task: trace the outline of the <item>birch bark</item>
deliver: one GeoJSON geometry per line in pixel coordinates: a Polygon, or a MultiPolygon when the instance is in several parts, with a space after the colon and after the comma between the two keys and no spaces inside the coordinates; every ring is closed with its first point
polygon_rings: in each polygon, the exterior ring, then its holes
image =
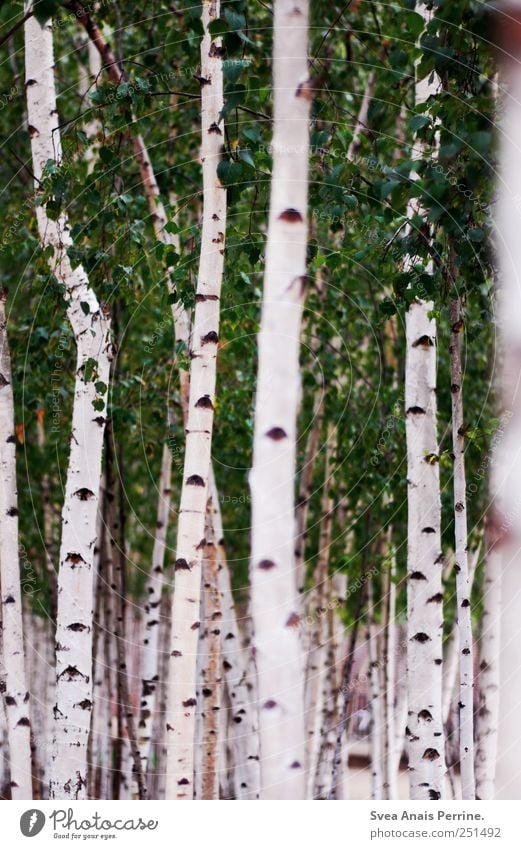
{"type": "Polygon", "coordinates": [[[6,311],[7,289],[1,288],[0,293],[0,469],[1,473],[0,494],[0,580],[2,611],[2,640],[4,675],[2,692],[7,724],[9,755],[11,799],[16,800],[32,800],[31,752],[30,743],[30,694],[27,688],[20,572],[18,516],[18,500],[16,478],[16,446],[13,391],[10,354],[8,345],[6,311]]]}
{"type": "Polygon", "coordinates": [[[300,390],[299,359],[300,326],[306,285],[307,211],[309,136],[309,116],[312,90],[307,67],[308,0],[276,0],[274,7],[274,54],[273,165],[261,325],[258,341],[258,360],[257,397],[267,400],[255,408],[254,457],[250,480],[252,503],[251,587],[255,653],[259,687],[262,799],[303,799],[305,792],[305,738],[303,700],[304,681],[300,641],[298,631],[299,615],[294,556],[295,512],[294,486],[296,459],[296,419],[300,390]]]}
{"type": "MultiPolygon", "coordinates": [[[[430,315],[434,305],[430,301],[414,300],[406,312],[406,362],[405,393],[408,503],[408,662],[407,675],[408,697],[408,724],[410,793],[412,799],[441,799],[445,764],[441,708],[442,680],[443,593],[442,589],[441,510],[437,432],[436,373],[436,322],[430,315]]],[[[436,84],[426,79],[416,83],[416,103],[424,103],[436,90],[436,84]]],[[[422,213],[421,204],[415,199],[409,203],[408,217],[422,213]]],[[[423,143],[416,143],[413,159],[424,154],[423,143]]],[[[421,11],[427,24],[431,14],[422,6],[421,11]]],[[[408,257],[407,267],[411,267],[415,257],[408,257]]]]}
{"type": "MultiPolygon", "coordinates": [[[[72,327],[77,348],[77,357],[69,461],[62,517],[56,639],[56,703],[54,707],[53,738],[50,772],[50,797],[57,799],[82,799],[86,793],[87,747],[92,705],[92,667],[93,563],[96,534],[96,520],[101,474],[101,464],[110,357],[109,322],[104,308],[100,306],[82,267],[72,268],[67,252],[72,244],[67,216],[63,211],[55,221],[47,216],[46,203],[36,206],[37,222],[42,248],[50,250],[49,268],[64,288],[68,317],[72,327]]],[[[27,110],[37,197],[45,188],[44,170],[48,162],[60,165],[62,161],[55,92],[52,29],[50,21],[43,27],[32,17],[25,22],[25,45],[27,110]]]]}
{"type": "Polygon", "coordinates": [[[460,770],[462,799],[475,799],[474,752],[474,675],[470,588],[468,554],[467,510],[465,464],[465,446],[463,404],[463,387],[461,339],[463,324],[460,298],[455,298],[450,303],[450,348],[452,419],[453,477],[455,542],[455,555],[456,589],[459,645],[459,668],[460,672],[459,689],[460,770]]]}
{"type": "Polygon", "coordinates": [[[223,672],[231,704],[231,725],[230,740],[233,754],[234,790],[236,799],[252,800],[259,798],[260,788],[260,769],[257,703],[255,684],[252,678],[248,651],[243,648],[231,586],[230,577],[225,551],[223,526],[217,491],[212,470],[211,479],[214,536],[217,543],[218,564],[218,582],[222,600],[222,624],[221,628],[223,672]]]}
{"type": "Polygon", "coordinates": [[[207,27],[220,16],[219,0],[204,0],[202,7],[203,39],[201,45],[201,75],[205,82],[201,90],[202,130],[201,158],[203,170],[203,220],[201,250],[191,342],[190,388],[186,432],[185,458],[178,525],[174,591],[172,601],[172,624],[167,726],[167,798],[187,799],[193,797],[193,785],[197,632],[200,625],[199,614],[201,576],[206,506],[209,484],[219,321],[219,305],[223,271],[226,222],[226,193],[217,176],[223,141],[223,123],[220,117],[223,105],[222,49],[220,39],[212,37],[207,27]]]}
{"type": "Polygon", "coordinates": [[[501,553],[491,545],[487,545],[485,568],[483,598],[483,611],[480,650],[479,681],[479,707],[477,717],[476,783],[476,798],[483,800],[493,799],[495,791],[495,778],[498,743],[498,726],[500,679],[501,596],[501,553]]]}

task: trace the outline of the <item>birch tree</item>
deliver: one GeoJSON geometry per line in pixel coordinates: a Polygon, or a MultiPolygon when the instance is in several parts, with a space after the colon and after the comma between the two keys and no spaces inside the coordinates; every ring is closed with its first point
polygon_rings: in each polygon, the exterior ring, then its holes
{"type": "Polygon", "coordinates": [[[501,555],[492,542],[491,548],[487,545],[485,565],[483,601],[483,614],[481,628],[479,676],[479,705],[477,716],[476,780],[476,798],[484,800],[494,798],[498,735],[498,723],[500,680],[501,595],[501,555]]]}
{"type": "Polygon", "coordinates": [[[261,324],[258,340],[257,396],[267,400],[255,408],[253,469],[250,474],[252,509],[251,586],[255,653],[259,690],[262,799],[303,799],[305,791],[304,770],[303,663],[297,627],[299,617],[294,555],[296,419],[300,392],[299,359],[300,325],[306,286],[307,201],[309,133],[308,125],[312,88],[307,68],[308,8],[307,0],[276,0],[274,8],[273,87],[273,164],[261,324]]]}
{"type": "MultiPolygon", "coordinates": [[[[405,397],[407,459],[408,515],[407,544],[408,657],[407,674],[408,698],[407,738],[409,742],[409,770],[411,799],[441,799],[445,769],[443,726],[441,711],[442,683],[443,592],[442,588],[441,513],[436,391],[437,339],[436,323],[431,314],[434,306],[433,301],[414,299],[406,312],[406,352],[405,397]]],[[[416,104],[424,103],[436,90],[435,84],[426,79],[416,83],[416,104]]],[[[415,199],[409,203],[409,217],[422,214],[421,204],[415,199]]],[[[414,158],[422,157],[423,145],[417,142],[414,149],[414,158]]],[[[414,259],[410,257],[407,266],[411,269],[414,259]]],[[[425,20],[431,16],[422,8],[425,20]]],[[[432,273],[432,263],[427,269],[432,273]]]]}
{"type": "Polygon", "coordinates": [[[27,109],[37,200],[36,212],[41,245],[48,255],[49,268],[64,288],[68,316],[74,335],[77,352],[69,461],[62,514],[56,638],[56,703],[53,709],[53,747],[50,772],[50,797],[57,799],[82,799],[86,792],[87,749],[92,703],[92,666],[93,564],[104,430],[110,359],[109,321],[106,309],[98,302],[82,266],[72,267],[67,251],[72,245],[67,214],[62,211],[57,218],[48,216],[45,194],[45,179],[50,170],[61,167],[62,161],[55,92],[52,27],[49,21],[43,27],[33,16],[25,21],[25,46],[27,109]]]}
{"type": "Polygon", "coordinates": [[[16,800],[32,800],[32,777],[30,735],[31,731],[29,702],[30,698],[26,677],[19,553],[18,502],[16,475],[16,446],[14,408],[11,364],[7,332],[6,306],[7,292],[5,288],[0,288],[0,467],[2,478],[0,489],[0,583],[2,610],[1,620],[3,665],[2,691],[7,727],[11,799],[16,800]]]}
{"type": "Polygon", "coordinates": [[[190,382],[183,481],[178,522],[174,591],[172,601],[172,622],[167,723],[167,798],[187,799],[193,796],[196,668],[202,559],[204,546],[204,530],[211,458],[211,441],[214,411],[220,296],[223,271],[226,224],[226,192],[216,174],[222,151],[223,127],[221,116],[223,105],[223,87],[221,39],[211,36],[209,25],[220,16],[219,2],[204,0],[202,7],[202,21],[204,34],[201,44],[201,75],[204,81],[201,91],[201,113],[202,131],[201,158],[203,173],[203,216],[200,263],[197,283],[195,311],[190,343],[190,382]]]}
{"type": "MultiPolygon", "coordinates": [[[[501,560],[502,585],[501,598],[500,678],[497,765],[495,797],[501,799],[518,799],[521,793],[521,741],[518,728],[518,718],[521,707],[521,624],[518,605],[520,591],[521,545],[520,497],[519,485],[521,462],[521,398],[518,379],[521,359],[520,327],[521,323],[521,246],[519,238],[519,198],[521,194],[521,177],[519,145],[518,141],[521,130],[521,72],[519,64],[520,50],[518,42],[506,28],[502,34],[502,47],[507,48],[503,64],[502,87],[505,92],[499,142],[499,171],[495,241],[499,262],[500,300],[498,322],[501,335],[502,361],[499,373],[500,405],[510,414],[502,437],[494,451],[491,498],[493,511],[491,529],[494,552],[501,560]]],[[[521,12],[521,3],[517,0],[508,7],[512,22],[518,22],[521,12]]]]}

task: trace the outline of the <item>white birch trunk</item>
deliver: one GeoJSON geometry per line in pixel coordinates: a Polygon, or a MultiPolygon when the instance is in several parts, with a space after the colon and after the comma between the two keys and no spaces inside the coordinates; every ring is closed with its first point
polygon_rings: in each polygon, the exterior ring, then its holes
{"type": "Polygon", "coordinates": [[[459,643],[459,717],[461,786],[463,799],[475,799],[474,752],[474,681],[473,648],[468,552],[467,509],[465,463],[465,446],[463,404],[463,382],[461,356],[461,335],[463,327],[460,298],[450,303],[450,347],[452,412],[453,482],[454,501],[456,594],[459,643]]]}
{"type": "Polygon", "coordinates": [[[484,581],[483,600],[483,611],[480,650],[479,683],[479,705],[477,721],[476,780],[476,799],[485,800],[494,799],[496,763],[498,743],[498,724],[500,681],[501,592],[501,553],[493,547],[487,547],[484,581]]]}
{"type": "Polygon", "coordinates": [[[219,567],[217,549],[212,520],[213,509],[211,496],[208,501],[208,513],[203,573],[204,609],[205,626],[207,630],[207,654],[203,677],[203,687],[202,692],[204,717],[203,730],[202,785],[202,798],[206,800],[215,800],[219,798],[219,748],[220,713],[222,706],[221,635],[222,617],[218,576],[219,567]]]}
{"type": "Polygon", "coordinates": [[[256,396],[265,402],[256,405],[255,414],[253,468],[250,475],[252,511],[251,583],[255,654],[259,689],[262,794],[263,799],[303,799],[305,792],[305,737],[303,704],[304,686],[302,657],[298,629],[299,615],[294,556],[295,510],[294,485],[296,466],[296,420],[300,391],[299,354],[300,327],[306,284],[307,209],[310,102],[312,95],[307,66],[308,0],[276,0],[274,7],[274,51],[273,164],[261,327],[258,339],[259,360],[256,396]]]}
{"type": "Polygon", "coordinates": [[[371,798],[380,801],[383,797],[383,758],[382,743],[383,739],[382,710],[382,692],[380,684],[379,638],[375,617],[374,592],[372,578],[367,579],[367,593],[368,597],[367,610],[367,638],[369,661],[369,680],[370,706],[372,722],[371,735],[371,798]]]}
{"type": "MultiPolygon", "coordinates": [[[[407,733],[409,756],[410,793],[413,800],[436,800],[442,798],[445,770],[444,737],[441,709],[442,693],[442,642],[443,632],[442,601],[441,502],[440,495],[436,390],[437,346],[436,322],[430,315],[434,303],[416,299],[406,312],[406,364],[405,393],[408,501],[408,665],[407,669],[408,703],[407,733]]],[[[437,90],[437,83],[429,77],[416,83],[415,96],[417,105],[424,102],[437,90]]],[[[409,203],[408,216],[424,212],[418,201],[414,199],[409,203]]],[[[416,143],[412,158],[421,158],[425,153],[423,143],[416,143]]],[[[421,5],[420,10],[427,24],[432,14],[421,5]]],[[[412,266],[415,257],[409,257],[406,266],[412,266]]]]}
{"type": "Polygon", "coordinates": [[[231,724],[230,741],[233,755],[234,771],[234,790],[236,799],[251,800],[258,799],[260,791],[260,768],[257,703],[255,682],[252,678],[249,652],[243,649],[232,592],[229,571],[225,552],[222,520],[214,478],[212,470],[211,475],[211,485],[214,533],[218,548],[219,567],[218,582],[222,600],[222,623],[221,627],[223,671],[231,704],[231,724]]]}
{"type": "MultiPolygon", "coordinates": [[[[442,711],[444,725],[448,722],[455,692],[455,684],[458,676],[459,646],[459,637],[457,623],[455,623],[444,658],[443,669],[443,688],[442,711]]],[[[472,554],[469,563],[469,598],[472,594],[472,590],[480,554],[481,546],[480,544],[472,554]]]]}
{"type": "Polygon", "coordinates": [[[219,17],[219,0],[204,0],[202,10],[204,35],[201,46],[201,75],[205,81],[201,91],[202,125],[201,159],[203,170],[203,219],[201,251],[191,345],[190,388],[186,434],[185,459],[178,524],[174,590],[172,602],[172,624],[167,726],[167,798],[188,799],[193,797],[193,777],[195,716],[195,687],[202,555],[204,547],[204,531],[211,459],[211,439],[213,423],[220,294],[223,270],[226,223],[226,193],[217,176],[217,167],[221,156],[223,141],[223,124],[220,116],[223,105],[223,81],[220,39],[213,39],[208,30],[209,24],[219,17]]]}
{"type": "MultiPolygon", "coordinates": [[[[396,585],[394,580],[396,569],[394,552],[388,552],[389,556],[387,564],[387,598],[384,598],[387,610],[384,637],[385,641],[384,662],[384,690],[385,694],[384,711],[384,783],[383,788],[384,798],[391,800],[397,800],[397,778],[398,768],[396,762],[396,750],[395,746],[396,734],[395,695],[396,663],[396,585]]],[[[392,545],[391,534],[389,533],[387,541],[388,546],[392,545]]]]}
{"type": "Polygon", "coordinates": [[[0,580],[2,611],[2,638],[4,677],[3,700],[7,723],[9,751],[11,798],[15,800],[32,800],[32,782],[30,737],[31,733],[29,695],[26,678],[19,551],[18,502],[16,478],[16,443],[11,365],[7,334],[6,305],[7,292],[3,287],[0,291],[0,469],[1,473],[0,492],[0,580]]]}
{"type": "Polygon", "coordinates": [[[496,448],[493,462],[492,495],[494,510],[493,523],[495,527],[493,544],[501,561],[502,583],[501,600],[500,688],[495,799],[521,799],[521,738],[519,734],[519,718],[521,710],[521,618],[519,614],[519,602],[521,587],[521,396],[519,388],[519,376],[521,365],[521,241],[519,237],[519,199],[521,195],[521,157],[519,147],[521,128],[521,51],[517,34],[521,17],[521,0],[513,0],[508,6],[509,26],[503,31],[509,40],[503,53],[502,102],[503,113],[499,133],[499,158],[500,162],[495,240],[499,263],[500,300],[499,321],[503,359],[500,377],[502,407],[509,415],[503,436],[496,448]]]}
{"type": "MultiPolygon", "coordinates": [[[[56,639],[56,702],[54,706],[53,741],[50,774],[50,797],[57,799],[83,799],[86,791],[87,747],[92,705],[92,671],[93,561],[96,538],[96,523],[110,358],[109,323],[103,307],[99,304],[82,267],[72,268],[66,251],[72,245],[67,217],[63,212],[56,221],[50,220],[43,204],[36,207],[38,226],[42,248],[51,250],[48,267],[64,287],[68,315],[75,337],[77,356],[69,462],[62,515],[56,639]]],[[[31,141],[33,172],[36,179],[37,193],[41,192],[43,171],[48,160],[60,164],[62,159],[55,94],[52,30],[50,21],[42,28],[33,16],[25,22],[27,108],[31,141]]]]}
{"type": "Polygon", "coordinates": [[[442,609],[442,563],[440,531],[441,515],[438,452],[436,429],[436,325],[428,314],[432,303],[413,302],[406,314],[407,347],[405,400],[406,416],[408,495],[408,710],[407,732],[411,799],[441,799],[445,766],[441,696],[442,690],[442,640],[443,632],[442,609]]]}
{"type": "Polygon", "coordinates": [[[151,567],[146,587],[147,596],[145,604],[145,629],[143,651],[142,682],[140,706],[139,731],[139,744],[143,773],[146,777],[151,745],[151,733],[155,716],[156,697],[159,684],[159,655],[160,609],[164,580],[165,556],[170,507],[172,453],[166,441],[163,446],[159,484],[156,526],[151,567]]]}

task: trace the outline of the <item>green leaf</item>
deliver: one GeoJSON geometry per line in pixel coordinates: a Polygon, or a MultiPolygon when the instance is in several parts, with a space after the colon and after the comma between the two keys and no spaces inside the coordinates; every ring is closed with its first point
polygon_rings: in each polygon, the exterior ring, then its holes
{"type": "Polygon", "coordinates": [[[411,130],[416,131],[426,126],[430,123],[430,118],[425,115],[416,115],[410,120],[409,125],[411,130]]]}
{"type": "Polygon", "coordinates": [[[227,32],[229,28],[227,23],[224,19],[220,18],[210,22],[208,26],[208,31],[211,35],[213,39],[223,35],[227,32]]]}
{"type": "Polygon", "coordinates": [[[96,391],[100,394],[104,394],[106,393],[108,388],[106,384],[102,381],[99,381],[95,382],[95,387],[96,391]]]}
{"type": "Polygon", "coordinates": [[[224,186],[227,186],[237,182],[242,178],[242,165],[238,162],[223,160],[218,164],[217,171],[218,176],[224,186]]]}
{"type": "Polygon", "coordinates": [[[85,382],[89,382],[92,380],[97,369],[97,361],[92,358],[88,358],[84,365],[83,370],[83,377],[85,382]]]}
{"type": "Polygon", "coordinates": [[[58,0],[35,0],[33,7],[33,12],[36,19],[42,27],[48,20],[53,17],[59,6],[58,0]]]}
{"type": "Polygon", "coordinates": [[[89,315],[90,313],[90,305],[86,302],[80,302],[80,306],[84,315],[89,315]]]}
{"type": "Polygon", "coordinates": [[[103,411],[105,407],[105,403],[103,399],[95,399],[92,403],[93,408],[97,411],[99,412],[103,411]]]}

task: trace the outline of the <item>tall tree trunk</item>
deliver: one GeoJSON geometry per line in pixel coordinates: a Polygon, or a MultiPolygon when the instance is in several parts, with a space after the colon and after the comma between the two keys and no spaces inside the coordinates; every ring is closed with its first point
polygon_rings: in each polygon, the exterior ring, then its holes
{"type": "Polygon", "coordinates": [[[216,541],[214,537],[212,497],[208,501],[208,510],[205,552],[203,570],[204,610],[205,627],[208,631],[207,654],[203,677],[204,684],[202,692],[203,700],[202,708],[204,713],[203,732],[202,781],[202,798],[208,800],[219,799],[219,734],[220,724],[219,717],[222,705],[221,638],[221,622],[222,618],[220,594],[218,582],[218,558],[216,541]]]}
{"type": "Polygon", "coordinates": [[[385,610],[385,625],[382,635],[384,645],[383,652],[383,667],[384,703],[383,707],[384,721],[384,750],[383,755],[384,773],[383,794],[385,799],[392,800],[397,799],[397,783],[396,744],[395,686],[396,674],[396,587],[395,580],[396,565],[394,553],[391,549],[392,545],[392,533],[390,528],[386,540],[387,552],[386,550],[387,561],[385,565],[385,591],[383,595],[385,610]]]}
{"type": "Polygon", "coordinates": [[[246,800],[258,799],[260,791],[260,768],[257,702],[255,684],[252,680],[249,650],[243,650],[231,586],[230,574],[226,558],[223,527],[213,469],[211,475],[211,485],[214,535],[217,545],[218,561],[218,580],[222,601],[221,647],[224,676],[231,705],[231,725],[230,740],[232,748],[235,798],[246,800]]]}
{"type": "MultiPolygon", "coordinates": [[[[349,646],[342,671],[340,692],[341,702],[333,762],[331,788],[329,796],[330,800],[337,799],[342,779],[341,771],[343,766],[342,759],[344,737],[347,738],[348,729],[349,711],[352,690],[351,681],[357,643],[359,626],[366,589],[363,583],[359,592],[354,621],[349,640],[349,646]]],[[[364,575],[366,567],[364,563],[364,575]]]]}
{"type": "Polygon", "coordinates": [[[439,479],[438,446],[436,432],[436,329],[434,320],[427,315],[433,304],[413,302],[406,315],[407,349],[405,398],[407,451],[408,515],[408,726],[410,785],[411,799],[441,799],[445,766],[441,704],[442,682],[442,561],[440,534],[441,514],[439,479]]]}
{"type": "MultiPolygon", "coordinates": [[[[45,203],[35,207],[42,248],[50,249],[49,268],[65,289],[68,317],[72,327],[77,348],[77,358],[69,462],[62,515],[56,639],[56,703],[54,707],[53,740],[50,775],[50,797],[56,799],[83,799],[86,793],[87,749],[92,703],[92,667],[93,563],[104,429],[110,357],[109,322],[104,310],[99,304],[82,267],[72,268],[67,252],[72,244],[67,216],[62,212],[56,221],[48,217],[45,203]]],[[[33,16],[25,22],[26,91],[34,174],[38,196],[45,186],[44,168],[49,160],[59,165],[62,160],[56,103],[51,22],[42,27],[33,16]]]]}
{"type": "Polygon", "coordinates": [[[309,134],[309,115],[312,90],[307,68],[308,0],[275,0],[273,71],[274,84],[273,163],[261,326],[258,341],[259,359],[257,385],[258,397],[265,400],[255,408],[253,468],[250,475],[252,513],[251,587],[255,653],[259,687],[262,799],[303,799],[305,792],[305,740],[303,698],[303,662],[298,628],[299,614],[294,552],[295,514],[296,420],[300,391],[299,354],[300,326],[306,286],[307,210],[309,134]]]}
{"type": "MultiPolygon", "coordinates": [[[[445,654],[443,666],[443,683],[442,714],[444,725],[448,722],[454,697],[455,686],[458,670],[459,639],[457,623],[455,623],[445,654]]],[[[469,563],[469,597],[471,597],[475,577],[481,549],[481,543],[472,553],[469,563]]]]}
{"type": "Polygon", "coordinates": [[[375,607],[373,583],[372,578],[367,578],[367,595],[368,599],[367,612],[367,641],[369,661],[369,684],[371,717],[372,721],[371,734],[371,774],[372,778],[371,787],[371,798],[380,801],[383,797],[383,756],[382,745],[383,737],[382,728],[383,712],[379,648],[379,638],[377,624],[375,618],[375,607]]]}
{"type": "Polygon", "coordinates": [[[334,503],[330,493],[331,487],[331,458],[334,450],[335,438],[334,428],[330,424],[327,434],[325,463],[321,502],[321,516],[319,532],[319,548],[314,576],[315,585],[312,592],[314,604],[310,609],[310,614],[313,621],[313,632],[311,638],[306,671],[306,738],[307,760],[307,798],[314,798],[320,754],[326,730],[324,723],[326,707],[325,698],[328,690],[327,679],[330,672],[328,665],[328,604],[331,600],[332,584],[328,575],[334,503]]]}
{"type": "Polygon", "coordinates": [[[178,524],[174,590],[172,602],[172,624],[167,726],[167,798],[188,799],[193,797],[196,661],[199,622],[199,608],[206,505],[209,485],[219,319],[219,305],[223,270],[226,223],[226,193],[217,176],[217,167],[221,157],[223,133],[221,114],[223,106],[223,87],[221,39],[212,37],[208,29],[210,24],[220,16],[219,0],[204,0],[202,7],[203,38],[201,46],[201,75],[204,81],[201,92],[202,123],[203,217],[201,251],[191,343],[190,388],[186,434],[185,458],[178,524]]]}
{"type": "Polygon", "coordinates": [[[31,736],[29,694],[26,677],[19,553],[18,504],[16,478],[16,446],[13,391],[10,355],[7,334],[6,306],[7,290],[1,287],[0,292],[0,468],[1,472],[0,493],[0,580],[2,611],[2,642],[4,673],[2,692],[7,724],[9,752],[11,796],[13,800],[32,800],[31,736]]]}
{"type": "MultiPolygon", "coordinates": [[[[45,557],[49,599],[49,614],[52,622],[56,622],[57,598],[57,576],[53,559],[54,550],[53,537],[53,520],[51,500],[50,479],[48,472],[44,472],[42,476],[43,528],[43,540],[45,548],[45,557]]],[[[45,437],[44,418],[45,410],[42,408],[37,410],[37,443],[43,454],[45,447],[45,437]]]]}
{"type": "MultiPolygon", "coordinates": [[[[415,800],[442,798],[445,761],[441,708],[442,684],[443,593],[442,588],[441,509],[437,431],[436,377],[437,351],[436,321],[431,317],[433,302],[415,299],[406,312],[406,362],[405,395],[408,503],[408,666],[407,670],[408,706],[409,773],[411,798],[415,800]]],[[[416,83],[416,104],[424,103],[436,89],[435,83],[425,79],[416,83]]],[[[414,199],[409,203],[408,216],[422,215],[423,211],[418,201],[414,199]]],[[[416,142],[413,158],[421,158],[425,153],[423,144],[416,142]]],[[[422,6],[421,11],[427,23],[431,14],[422,6]]],[[[411,268],[415,257],[409,257],[406,266],[411,268]]]]}
{"type": "Polygon", "coordinates": [[[500,678],[501,595],[501,559],[500,552],[487,539],[483,597],[483,612],[481,630],[479,678],[479,707],[477,717],[476,784],[476,799],[485,800],[494,799],[496,763],[498,743],[498,725],[500,678]]]}
{"type": "Polygon", "coordinates": [[[453,472],[456,590],[459,645],[459,725],[461,786],[463,799],[475,799],[474,752],[474,678],[471,610],[468,551],[467,510],[465,465],[465,446],[463,404],[463,381],[461,357],[461,336],[463,328],[460,298],[456,297],[450,304],[450,350],[452,418],[453,472]]]}
{"type": "Polygon", "coordinates": [[[155,714],[157,692],[159,685],[159,652],[160,607],[163,589],[166,547],[170,508],[172,453],[167,441],[163,446],[158,491],[157,517],[151,567],[147,583],[147,595],[145,605],[145,632],[143,657],[139,728],[139,745],[143,772],[146,777],[151,747],[151,735],[155,714]]]}

